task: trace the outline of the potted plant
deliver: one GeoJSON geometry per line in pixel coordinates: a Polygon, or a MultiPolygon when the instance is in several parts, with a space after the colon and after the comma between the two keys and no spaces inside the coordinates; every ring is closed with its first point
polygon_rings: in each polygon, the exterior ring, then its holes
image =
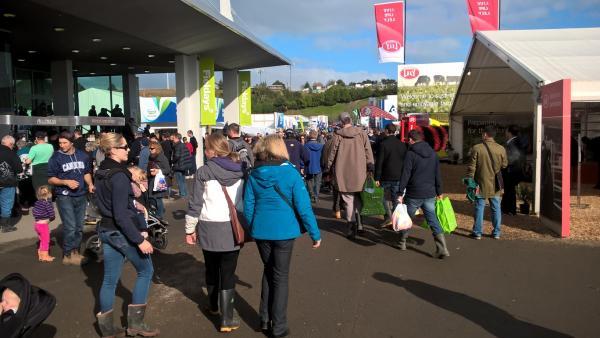
{"type": "Polygon", "coordinates": [[[530,211],[530,203],[533,198],[533,192],[529,183],[520,183],[517,187],[517,195],[522,202],[524,202],[519,205],[521,215],[522,214],[529,215],[530,211]]]}

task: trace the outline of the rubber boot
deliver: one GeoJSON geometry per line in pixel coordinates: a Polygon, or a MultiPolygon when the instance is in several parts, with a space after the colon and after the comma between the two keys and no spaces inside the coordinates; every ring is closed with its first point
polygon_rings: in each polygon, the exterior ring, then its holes
{"type": "Polygon", "coordinates": [[[357,210],[355,213],[357,228],[357,234],[360,234],[361,236],[365,232],[363,227],[362,220],[360,213],[357,210]]]}
{"type": "Polygon", "coordinates": [[[404,230],[400,232],[400,238],[396,246],[399,250],[404,251],[408,248],[406,248],[406,243],[408,236],[408,231],[404,230]]]}
{"type": "Polygon", "coordinates": [[[134,336],[138,335],[144,337],[151,337],[158,336],[160,332],[158,329],[150,328],[144,321],[145,312],[146,308],[146,304],[137,304],[135,305],[129,305],[128,310],[127,323],[128,321],[127,334],[129,336],[134,336]]]}
{"type": "Polygon", "coordinates": [[[219,315],[219,295],[218,288],[212,285],[208,285],[207,288],[207,292],[209,300],[209,305],[207,309],[207,312],[212,315],[219,315]]]}
{"type": "Polygon", "coordinates": [[[234,307],[235,289],[231,289],[227,290],[219,290],[219,303],[221,311],[221,315],[220,332],[230,332],[239,328],[240,327],[240,323],[238,319],[234,318],[234,307]]]}
{"type": "Polygon", "coordinates": [[[445,240],[444,233],[439,233],[441,234],[433,235],[436,247],[436,250],[435,257],[441,259],[445,258],[450,256],[449,252],[448,252],[445,240]]]}
{"type": "Polygon", "coordinates": [[[114,324],[113,310],[103,313],[98,313],[96,316],[98,321],[98,325],[103,338],[108,338],[125,337],[125,329],[119,327],[115,327],[114,324]]]}
{"type": "Polygon", "coordinates": [[[0,218],[0,231],[3,233],[12,232],[17,230],[18,229],[14,226],[12,226],[9,224],[10,218],[0,218]]]}

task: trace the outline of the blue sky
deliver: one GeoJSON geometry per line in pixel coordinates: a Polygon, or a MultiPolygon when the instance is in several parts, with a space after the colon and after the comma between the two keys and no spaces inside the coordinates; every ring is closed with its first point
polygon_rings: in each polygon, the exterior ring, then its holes
{"type": "MultiPolygon", "coordinates": [[[[341,79],[347,82],[369,79],[396,78],[397,63],[379,64],[377,59],[376,36],[373,9],[373,4],[387,1],[355,0],[231,0],[235,20],[265,42],[293,61],[292,71],[292,88],[297,89],[306,82],[324,82],[341,79]]],[[[465,61],[472,41],[465,0],[407,0],[406,64],[423,63],[465,61]]],[[[534,29],[587,27],[600,26],[600,0],[501,0],[501,29],[534,29]]],[[[290,69],[286,66],[265,68],[259,73],[253,69],[253,83],[262,80],[271,83],[277,79],[287,84],[290,80],[290,69]]],[[[154,79],[141,77],[141,87],[154,86],[154,79]]],[[[218,9],[219,0],[201,0],[211,3],[218,9]]]]}

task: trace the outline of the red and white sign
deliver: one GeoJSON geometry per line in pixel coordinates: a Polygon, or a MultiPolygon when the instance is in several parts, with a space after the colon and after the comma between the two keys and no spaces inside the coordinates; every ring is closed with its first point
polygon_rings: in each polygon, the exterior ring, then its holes
{"type": "Polygon", "coordinates": [[[541,182],[537,182],[541,187],[540,214],[542,222],[562,237],[568,237],[570,233],[570,215],[571,149],[571,79],[565,79],[541,87],[542,115],[542,154],[541,167],[542,171],[541,182]]]}
{"type": "Polygon", "coordinates": [[[473,34],[478,31],[499,30],[500,16],[500,0],[467,0],[468,13],[473,34]]]}
{"type": "Polygon", "coordinates": [[[458,84],[464,68],[464,62],[455,62],[453,63],[414,64],[406,65],[398,65],[398,87],[402,87],[429,86],[437,84],[458,84]]]}
{"type": "Polygon", "coordinates": [[[378,4],[375,4],[375,15],[377,35],[379,58],[379,63],[392,62],[405,63],[405,5],[403,1],[378,4]]]}

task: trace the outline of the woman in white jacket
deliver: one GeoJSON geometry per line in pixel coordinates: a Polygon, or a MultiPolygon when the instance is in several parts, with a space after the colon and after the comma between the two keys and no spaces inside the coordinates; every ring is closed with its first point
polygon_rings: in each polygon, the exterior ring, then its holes
{"type": "Polygon", "coordinates": [[[226,138],[219,134],[210,134],[205,140],[207,163],[197,171],[193,189],[193,194],[189,203],[189,209],[186,216],[186,243],[191,244],[197,243],[201,246],[205,262],[206,282],[210,304],[209,313],[216,315],[221,314],[220,332],[229,332],[239,328],[239,320],[234,318],[235,273],[240,247],[235,244],[229,214],[228,205],[222,187],[226,188],[228,194],[238,210],[242,210],[243,182],[244,175],[239,157],[236,153],[231,152],[226,138]]]}

